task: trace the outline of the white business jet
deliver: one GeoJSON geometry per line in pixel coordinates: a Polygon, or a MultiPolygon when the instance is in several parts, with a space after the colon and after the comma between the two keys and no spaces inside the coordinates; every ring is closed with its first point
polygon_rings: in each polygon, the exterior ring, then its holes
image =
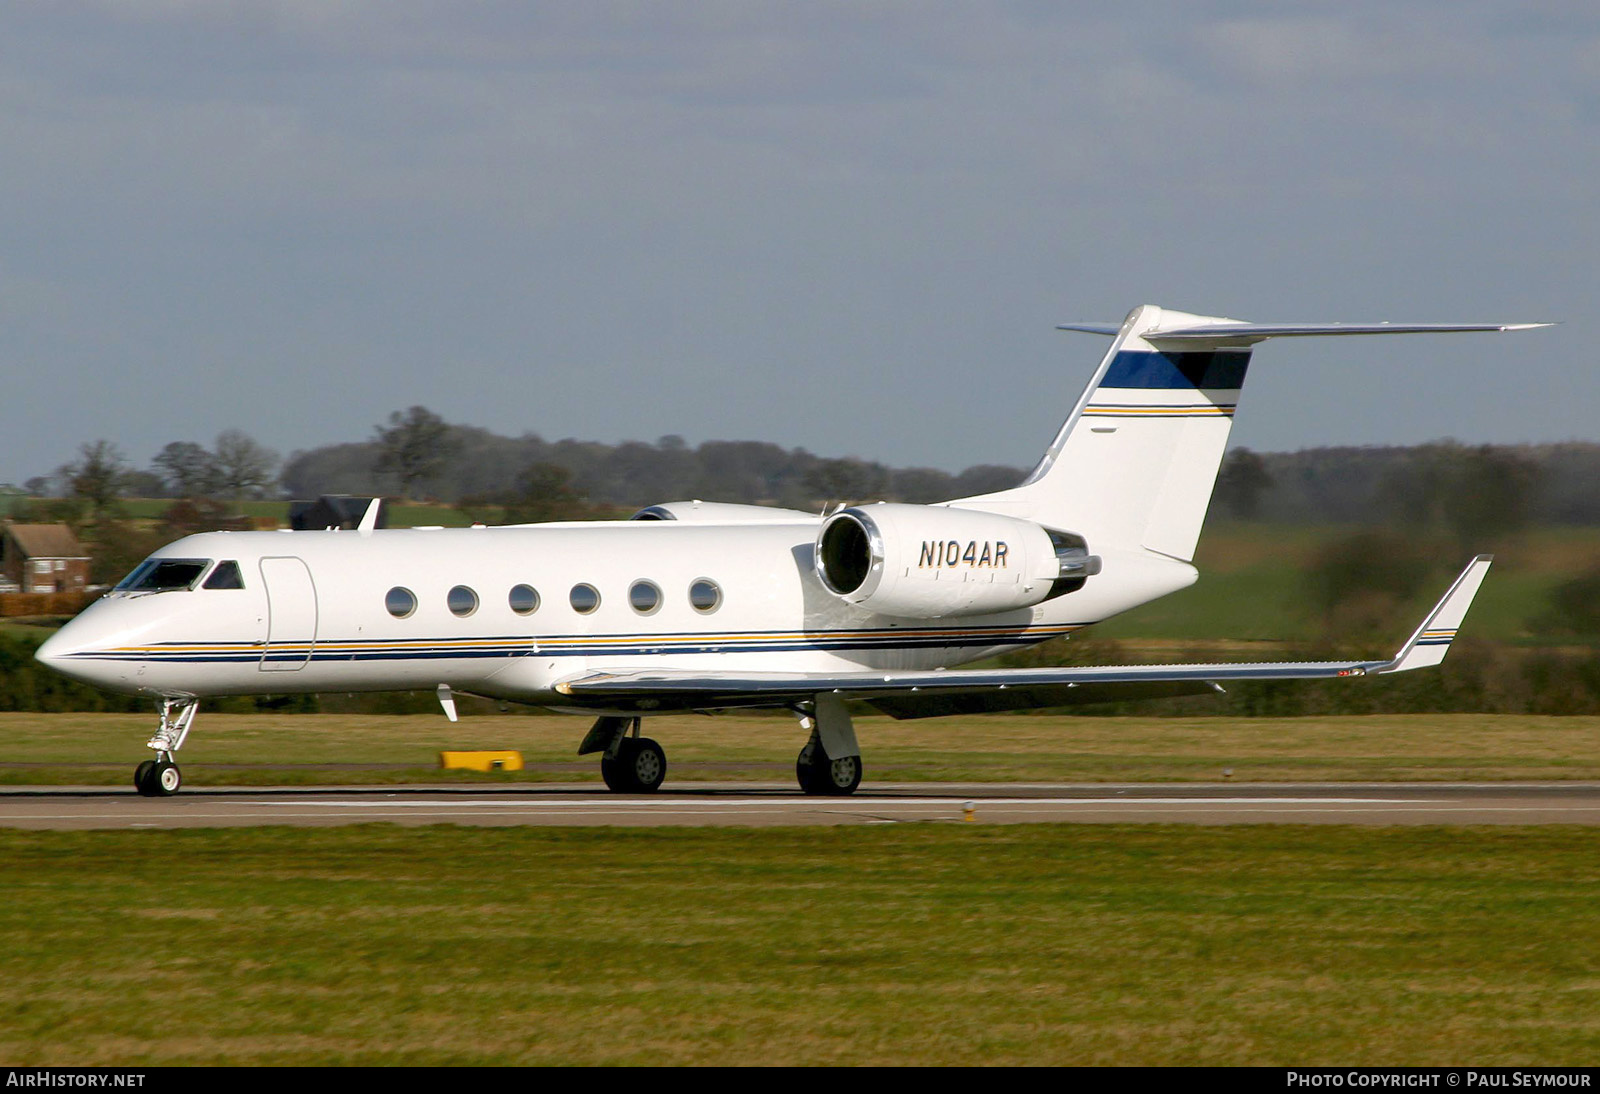
{"type": "Polygon", "coordinates": [[[1538,325],[1261,325],[1141,305],[1119,325],[1069,324],[1060,328],[1111,337],[1110,348],[1035,469],[1017,488],[933,505],[869,503],[822,515],[756,506],[683,502],[651,506],[629,520],[447,529],[376,529],[376,502],[356,530],[221,532],[192,535],[159,550],[42,646],[38,659],[70,676],[111,690],[152,696],[161,720],[134,781],[143,795],[172,795],[183,781],[175,759],[203,698],[229,695],[434,689],[452,720],[456,692],[598,716],[578,752],[600,754],[604,780],[613,791],[655,791],[667,773],[663,748],[639,732],[643,716],[665,712],[787,707],[810,736],[797,757],[797,781],[806,794],[849,795],[863,777],[848,701],[904,718],[1220,691],[1224,681],[1372,676],[1439,664],[1489,567],[1489,556],[1476,557],[1394,657],[1372,661],[964,670],[956,667],[1070,632],[1188,586],[1199,576],[1191,563],[1254,344],[1274,337],[1514,330],[1538,325]]]}

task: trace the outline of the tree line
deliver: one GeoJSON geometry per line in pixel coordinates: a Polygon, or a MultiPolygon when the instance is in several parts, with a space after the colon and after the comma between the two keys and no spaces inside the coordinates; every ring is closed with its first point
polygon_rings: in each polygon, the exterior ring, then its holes
{"type": "Polygon", "coordinates": [[[376,425],[367,439],[294,452],[286,461],[239,430],[224,431],[210,447],[191,441],[169,442],[146,468],[134,467],[114,442],[99,440],[81,445],[78,459],[25,483],[21,495],[69,500],[86,507],[91,521],[115,515],[123,497],[208,499],[238,506],[244,499],[270,497],[314,498],[322,494],[388,495],[454,504],[549,508],[549,498],[565,499],[564,516],[579,502],[601,507],[627,507],[692,497],[808,508],[819,502],[884,498],[927,503],[1007,487],[1022,479],[1022,469],[981,464],[956,474],[929,468],[899,469],[854,457],[830,458],[765,442],[712,440],[691,448],[680,436],[612,445],[572,439],[550,442],[533,433],[508,438],[477,427],[449,423],[425,407],[413,406],[376,425]]]}
{"type": "Polygon", "coordinates": [[[1593,486],[1600,478],[1600,444],[1581,442],[1541,445],[1467,445],[1447,440],[1414,446],[1328,447],[1285,453],[1257,453],[1243,447],[1230,450],[1219,475],[1215,500],[1222,510],[1239,519],[1296,524],[1349,523],[1446,526],[1464,539],[1531,524],[1582,525],[1600,523],[1600,494],[1593,486]]]}
{"type": "MultiPolygon", "coordinates": [[[[856,458],[829,458],[764,442],[710,441],[692,447],[678,436],[612,445],[568,439],[550,442],[532,433],[513,438],[445,421],[422,406],[391,414],[364,440],[293,453],[286,461],[238,430],[224,431],[209,445],[188,441],[168,443],[146,469],[135,468],[112,442],[83,443],[75,460],[30,483],[10,511],[20,519],[67,519],[93,546],[95,582],[113,582],[153,549],[186,532],[226,526],[246,499],[331,493],[388,494],[450,502],[488,521],[520,522],[607,514],[654,502],[692,497],[813,509],[819,502],[876,499],[929,502],[1005,488],[1021,480],[1022,469],[983,465],[956,474],[927,468],[898,469],[856,458]],[[122,499],[135,496],[171,499],[160,521],[128,519],[122,499]]],[[[1335,535],[1304,569],[1297,595],[1318,623],[1319,645],[1283,655],[1311,659],[1380,649],[1403,606],[1447,578],[1438,561],[1480,549],[1533,524],[1600,524],[1600,445],[1472,446],[1446,441],[1411,447],[1323,448],[1290,453],[1229,452],[1218,477],[1214,513],[1240,521],[1351,525],[1349,534],[1335,535]]],[[[1472,710],[1532,713],[1600,713],[1600,659],[1584,647],[1600,639],[1599,564],[1554,588],[1545,603],[1529,605],[1529,632],[1548,645],[1537,649],[1468,642],[1453,652],[1442,669],[1356,687],[1310,683],[1235,685],[1222,700],[1187,700],[1149,707],[1152,712],[1262,714],[1472,710]]],[[[26,639],[0,635],[0,709],[117,709],[121,699],[90,693],[34,668],[26,639]]],[[[1048,644],[1010,658],[1020,664],[1129,660],[1129,651],[1089,633],[1069,644],[1048,644]]],[[[430,696],[371,699],[295,699],[293,710],[359,701],[394,710],[428,707],[430,696]]]]}
{"type": "MultiPolygon", "coordinates": [[[[511,437],[448,421],[425,407],[413,406],[375,424],[368,438],[295,452],[285,459],[239,430],[225,430],[209,446],[193,441],[169,442],[144,469],[134,466],[112,441],[98,440],[81,445],[77,459],[28,482],[15,494],[72,501],[94,522],[115,517],[122,497],[206,500],[236,511],[251,498],[313,498],[325,493],[384,495],[476,507],[582,516],[688,497],[809,509],[829,502],[879,500],[927,503],[1011,487],[1025,475],[1022,468],[981,464],[956,473],[933,468],[898,468],[854,457],[828,457],[760,441],[708,441],[693,447],[677,435],[615,444],[570,439],[550,441],[533,432],[511,437]]],[[[1417,446],[1321,448],[1279,453],[1232,449],[1217,480],[1216,509],[1236,519],[1289,523],[1395,524],[1448,527],[1465,542],[1524,524],[1600,524],[1600,443],[1479,447],[1443,441],[1417,446]]]]}

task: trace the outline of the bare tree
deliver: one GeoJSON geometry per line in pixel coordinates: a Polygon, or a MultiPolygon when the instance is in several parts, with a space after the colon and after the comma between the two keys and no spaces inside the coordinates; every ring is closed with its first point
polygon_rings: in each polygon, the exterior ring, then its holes
{"type": "Polygon", "coordinates": [[[533,523],[545,521],[583,519],[590,514],[590,507],[571,485],[571,473],[567,468],[549,463],[535,462],[526,467],[518,476],[516,490],[504,498],[505,512],[504,519],[507,524],[533,523]]]}
{"type": "Polygon", "coordinates": [[[455,455],[458,447],[450,426],[438,415],[421,406],[412,406],[403,414],[398,411],[389,414],[388,427],[376,426],[376,440],[382,448],[376,468],[379,472],[394,474],[398,480],[401,494],[410,498],[414,485],[432,476],[455,455]]]}
{"type": "Polygon", "coordinates": [[[127,463],[117,446],[104,439],[80,445],[80,460],[61,469],[73,495],[87,501],[91,508],[94,520],[98,522],[114,512],[124,491],[127,463]]]}
{"type": "Polygon", "coordinates": [[[1247,448],[1239,447],[1228,453],[1222,465],[1215,487],[1215,496],[1236,518],[1252,520],[1259,516],[1261,496],[1275,484],[1261,456],[1247,448]]]}
{"type": "Polygon", "coordinates": [[[804,484],[813,499],[824,502],[835,501],[857,502],[882,495],[887,488],[889,477],[887,469],[881,464],[868,462],[853,457],[820,460],[805,475],[804,484]]]}
{"type": "Polygon", "coordinates": [[[236,504],[241,504],[247,494],[259,494],[276,482],[276,469],[280,460],[276,452],[261,445],[248,435],[238,429],[229,429],[218,435],[214,447],[215,489],[232,495],[236,504]]]}
{"type": "Polygon", "coordinates": [[[196,498],[206,496],[214,490],[218,473],[214,456],[205,447],[193,442],[171,442],[165,446],[153,461],[171,496],[179,498],[196,498]]]}
{"type": "Polygon", "coordinates": [[[1493,539],[1522,530],[1530,521],[1545,478],[1543,466],[1513,448],[1492,446],[1467,447],[1452,441],[1442,441],[1405,450],[1403,459],[1385,473],[1377,488],[1378,505],[1413,526],[1441,525],[1456,536],[1463,550],[1480,550],[1493,539]]]}
{"type": "Polygon", "coordinates": [[[1481,550],[1484,544],[1502,536],[1523,530],[1530,522],[1534,503],[1542,487],[1543,471],[1538,464],[1510,449],[1484,445],[1459,453],[1452,487],[1443,504],[1445,520],[1464,550],[1481,550]]]}

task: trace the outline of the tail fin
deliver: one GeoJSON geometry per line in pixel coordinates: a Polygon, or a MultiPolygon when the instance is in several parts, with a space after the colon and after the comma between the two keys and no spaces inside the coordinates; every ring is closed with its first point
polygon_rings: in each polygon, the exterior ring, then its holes
{"type": "Polygon", "coordinates": [[[1116,332],[1111,347],[1052,444],[1023,484],[1009,491],[959,500],[952,505],[1003,512],[1085,535],[1092,544],[1146,548],[1185,561],[1192,559],[1251,354],[1248,346],[1194,346],[1172,352],[1146,338],[1160,326],[1225,325],[1235,321],[1171,311],[1148,304],[1134,309],[1116,332]]]}
{"type": "Polygon", "coordinates": [[[1043,458],[1021,485],[1010,490],[952,501],[952,506],[1004,513],[1083,535],[1093,544],[1144,549],[1187,562],[1192,559],[1227,442],[1254,343],[1273,337],[1508,330],[1540,325],[1254,324],[1143,305],[1132,310],[1119,328],[1096,324],[1070,324],[1061,329],[1113,335],[1112,345],[1043,458]]]}

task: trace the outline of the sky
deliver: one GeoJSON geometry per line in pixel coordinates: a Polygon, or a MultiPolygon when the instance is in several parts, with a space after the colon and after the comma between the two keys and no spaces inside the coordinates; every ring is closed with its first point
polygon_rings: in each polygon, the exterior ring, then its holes
{"type": "Polygon", "coordinates": [[[239,428],[281,452],[368,438],[391,411],[420,403],[454,422],[554,439],[755,439],[904,466],[1032,465],[1104,351],[1103,339],[1053,330],[1060,321],[1116,322],[1141,302],[1255,321],[1560,322],[1529,333],[1287,341],[1258,350],[1232,440],[1270,452],[1322,445],[1600,440],[1600,316],[1600,6],[1579,2],[1079,3],[415,2],[409,0],[17,0],[0,13],[0,482],[47,473],[102,437],[143,467],[164,444],[239,428]]]}

